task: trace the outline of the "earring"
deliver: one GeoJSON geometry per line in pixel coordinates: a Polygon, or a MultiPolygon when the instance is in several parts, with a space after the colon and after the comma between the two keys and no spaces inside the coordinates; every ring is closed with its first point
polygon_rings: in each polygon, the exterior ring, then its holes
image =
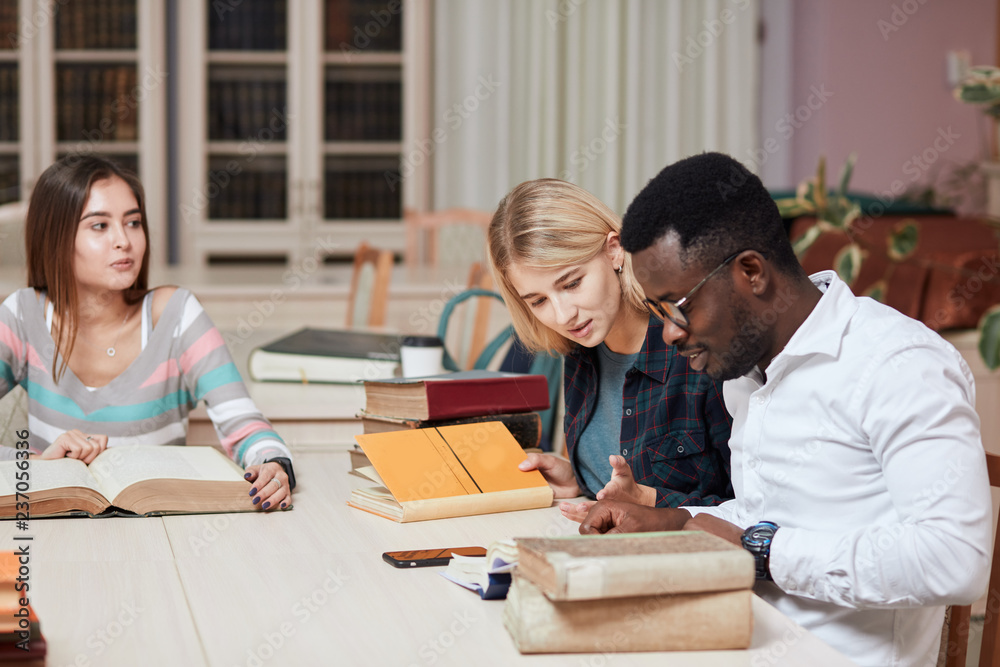
{"type": "Polygon", "coordinates": [[[620,265],[615,268],[616,273],[621,274],[623,270],[623,265],[620,265]]]}

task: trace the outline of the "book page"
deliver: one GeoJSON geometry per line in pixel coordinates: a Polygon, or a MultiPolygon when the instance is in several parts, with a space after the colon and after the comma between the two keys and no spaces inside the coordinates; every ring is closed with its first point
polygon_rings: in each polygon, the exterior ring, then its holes
{"type": "Polygon", "coordinates": [[[234,481],[243,482],[243,472],[238,466],[212,447],[167,446],[110,447],[101,453],[89,466],[91,473],[104,491],[104,495],[113,503],[122,491],[135,483],[155,479],[172,479],[206,481],[234,481]]]}
{"type": "MultiPolygon", "coordinates": [[[[68,458],[45,460],[35,458],[30,460],[30,486],[29,495],[34,492],[70,487],[80,487],[87,488],[107,497],[82,461],[68,458]]],[[[0,465],[0,496],[12,496],[16,493],[17,473],[16,461],[2,461],[0,465]]]]}

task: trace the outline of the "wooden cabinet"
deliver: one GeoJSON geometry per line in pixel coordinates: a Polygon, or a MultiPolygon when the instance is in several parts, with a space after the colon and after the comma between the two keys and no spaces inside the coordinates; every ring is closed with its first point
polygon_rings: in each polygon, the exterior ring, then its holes
{"type": "Polygon", "coordinates": [[[313,266],[329,257],[349,257],[360,241],[403,251],[402,207],[416,202],[416,185],[400,179],[399,166],[404,144],[419,126],[409,117],[426,104],[423,74],[426,68],[428,10],[426,2],[390,0],[244,0],[239,3],[209,3],[202,0],[178,0],[178,23],[185,29],[185,48],[178,52],[177,134],[179,162],[177,203],[181,256],[192,265],[250,262],[313,266]]]}

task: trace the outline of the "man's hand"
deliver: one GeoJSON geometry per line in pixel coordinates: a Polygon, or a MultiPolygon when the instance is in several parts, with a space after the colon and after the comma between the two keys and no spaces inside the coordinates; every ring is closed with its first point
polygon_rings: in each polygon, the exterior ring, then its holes
{"type": "Polygon", "coordinates": [[[599,501],[591,509],[581,524],[580,534],[626,533],[671,530],[680,530],[691,517],[687,510],[672,508],[655,508],[617,501],[599,501]]]}
{"type": "Polygon", "coordinates": [[[619,455],[609,455],[609,461],[612,467],[612,477],[606,486],[596,494],[596,500],[618,500],[651,507],[655,505],[656,493],[653,487],[637,484],[634,479],[632,472],[625,458],[619,455]]]}
{"type": "Polygon", "coordinates": [[[570,462],[565,459],[551,454],[539,453],[529,453],[526,460],[520,463],[518,467],[523,471],[538,470],[553,490],[555,498],[574,498],[582,494],[575,478],[570,462]]]}
{"type": "Polygon", "coordinates": [[[743,529],[722,519],[706,513],[701,513],[692,517],[684,526],[684,530],[698,530],[718,536],[738,546],[742,546],[742,541],[743,529]]]}

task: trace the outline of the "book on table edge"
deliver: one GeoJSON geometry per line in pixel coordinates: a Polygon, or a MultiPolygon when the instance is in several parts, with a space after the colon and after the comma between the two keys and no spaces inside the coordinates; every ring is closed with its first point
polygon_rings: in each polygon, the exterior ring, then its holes
{"type": "Polygon", "coordinates": [[[588,600],[554,601],[547,598],[539,588],[520,572],[520,563],[514,574],[502,614],[502,621],[520,653],[612,653],[647,651],[731,650],[749,648],[753,634],[752,589],[680,594],[661,594],[588,600]]]}
{"type": "Polygon", "coordinates": [[[501,422],[482,422],[354,436],[373,466],[359,470],[380,486],[353,490],[347,505],[401,522],[415,521],[549,507],[553,498],[552,489],[537,470],[523,472],[516,466],[526,458],[523,451],[501,422]]]}
{"type": "Polygon", "coordinates": [[[355,383],[362,380],[389,379],[400,375],[400,339],[399,335],[361,331],[316,329],[307,327],[252,350],[248,360],[248,371],[253,381],[339,383],[355,383]]]}
{"type": "Polygon", "coordinates": [[[678,531],[613,535],[588,535],[548,538],[517,538],[519,573],[531,580],[551,600],[582,600],[637,596],[654,592],[662,594],[698,593],[752,588],[755,581],[754,559],[746,550],[712,534],[699,531],[678,531]]]}
{"type": "Polygon", "coordinates": [[[416,378],[399,378],[388,380],[372,380],[364,382],[366,398],[365,413],[422,420],[435,420],[496,414],[541,411],[549,408],[548,382],[545,376],[482,370],[473,370],[416,378]]]}
{"type": "MultiPolygon", "coordinates": [[[[31,460],[30,517],[63,516],[157,516],[167,514],[183,514],[258,511],[249,498],[250,485],[244,478],[244,471],[216,448],[204,446],[119,446],[106,449],[88,465],[77,459],[31,460]]],[[[0,466],[0,519],[17,519],[14,483],[16,461],[1,461],[0,466]]]]}
{"type": "Polygon", "coordinates": [[[454,553],[445,571],[439,574],[447,579],[463,587],[478,593],[482,599],[502,599],[506,597],[511,581],[512,573],[517,564],[517,544],[511,540],[499,540],[490,545],[485,556],[464,556],[454,553]]]}

